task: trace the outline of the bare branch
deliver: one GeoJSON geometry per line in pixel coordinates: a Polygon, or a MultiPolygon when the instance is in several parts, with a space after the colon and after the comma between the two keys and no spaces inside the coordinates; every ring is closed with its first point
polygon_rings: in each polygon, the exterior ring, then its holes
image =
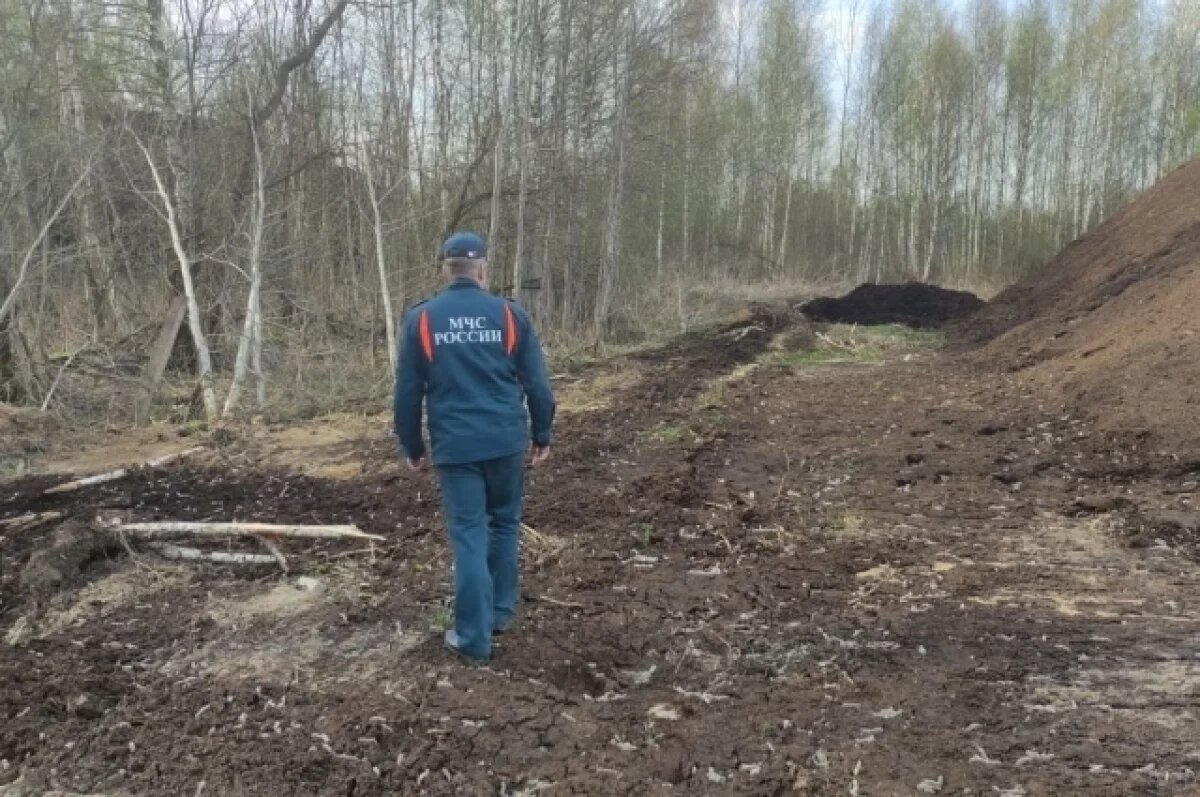
{"type": "Polygon", "coordinates": [[[30,263],[52,227],[66,207],[71,201],[76,191],[83,183],[93,167],[94,159],[90,157],[81,173],[50,216],[45,222],[32,243],[26,250],[18,270],[16,279],[8,295],[0,306],[0,323],[2,323],[12,311],[21,289],[26,279],[30,263]]]}
{"type": "Polygon", "coordinates": [[[334,25],[341,17],[346,8],[350,4],[350,0],[339,0],[336,4],[319,24],[308,41],[298,50],[279,64],[275,73],[272,93],[253,113],[255,123],[260,127],[277,111],[286,92],[290,76],[296,70],[310,61],[334,25]]]}

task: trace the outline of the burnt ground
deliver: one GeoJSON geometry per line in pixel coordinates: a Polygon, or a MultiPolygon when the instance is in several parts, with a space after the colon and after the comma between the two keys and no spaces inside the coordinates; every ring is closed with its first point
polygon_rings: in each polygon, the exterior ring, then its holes
{"type": "Polygon", "coordinates": [[[791,321],[760,314],[736,326],[560,379],[565,406],[555,458],[530,480],[523,616],[486,669],[464,668],[447,656],[434,629],[447,616],[448,558],[431,478],[400,470],[384,430],[307,457],[356,458],[354,478],[320,478],[285,469],[253,437],[226,440],[212,455],[53,500],[36,496],[48,477],[4,485],[0,517],[53,508],[84,524],[100,513],[146,518],[350,522],[389,538],[372,548],[338,543],[287,546],[293,573],[173,564],[99,549],[52,587],[20,576],[62,530],[46,526],[0,536],[0,629],[26,628],[20,645],[0,647],[0,795],[61,791],[100,794],[792,794],[1159,795],[1196,793],[1200,758],[1200,549],[1194,527],[1200,452],[1159,451],[1147,437],[1111,437],[1005,376],[929,350],[890,350],[884,362],[819,362],[768,345],[791,321]]]}

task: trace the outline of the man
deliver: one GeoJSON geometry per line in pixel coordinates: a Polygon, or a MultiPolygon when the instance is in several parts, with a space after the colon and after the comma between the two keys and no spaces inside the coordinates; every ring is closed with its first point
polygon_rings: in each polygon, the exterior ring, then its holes
{"type": "Polygon", "coordinates": [[[485,241],[473,233],[457,233],[446,240],[442,248],[445,289],[435,297],[415,306],[406,314],[394,396],[394,425],[403,452],[413,470],[425,468],[427,455],[421,432],[422,406],[425,402],[433,464],[438,472],[453,555],[455,592],[454,627],[445,633],[446,647],[476,663],[490,658],[493,633],[503,632],[513,620],[518,593],[518,543],[524,475],[524,458],[532,440],[532,465],[537,466],[549,456],[555,404],[541,348],[528,315],[518,305],[489,293],[485,241]]]}

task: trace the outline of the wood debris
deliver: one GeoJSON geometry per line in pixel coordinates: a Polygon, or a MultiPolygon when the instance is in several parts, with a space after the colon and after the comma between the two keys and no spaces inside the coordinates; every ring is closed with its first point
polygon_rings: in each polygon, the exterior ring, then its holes
{"type": "Polygon", "coordinates": [[[315,539],[359,539],[385,541],[385,537],[364,533],[355,525],[309,525],[273,524],[253,522],[223,522],[167,521],[125,523],[117,520],[100,520],[101,525],[137,538],[148,539],[173,536],[211,537],[222,536],[285,537],[315,539]]]}
{"type": "Polygon", "coordinates": [[[168,559],[184,561],[206,561],[223,564],[274,564],[278,561],[274,555],[219,551],[205,551],[195,548],[179,546],[165,542],[158,541],[147,544],[151,549],[168,559]]]}
{"type": "Polygon", "coordinates": [[[58,511],[46,511],[48,512],[32,513],[9,518],[0,519],[0,527],[9,530],[17,530],[55,521],[63,518],[63,513],[58,511]]]}
{"type": "Polygon", "coordinates": [[[157,468],[202,450],[202,447],[195,447],[158,457],[133,468],[121,468],[103,473],[81,478],[52,487],[44,491],[42,495],[48,495],[69,492],[121,479],[134,470],[157,468]]]}

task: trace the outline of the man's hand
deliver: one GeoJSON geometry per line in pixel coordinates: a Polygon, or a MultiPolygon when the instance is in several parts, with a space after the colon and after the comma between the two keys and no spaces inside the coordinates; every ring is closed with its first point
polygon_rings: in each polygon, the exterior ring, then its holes
{"type": "Polygon", "coordinates": [[[424,455],[416,458],[410,457],[406,457],[406,461],[410,470],[417,471],[425,470],[427,463],[427,459],[424,455]]]}
{"type": "Polygon", "coordinates": [[[543,463],[549,458],[551,450],[551,446],[539,446],[535,444],[531,450],[531,467],[536,467],[543,463]]]}

